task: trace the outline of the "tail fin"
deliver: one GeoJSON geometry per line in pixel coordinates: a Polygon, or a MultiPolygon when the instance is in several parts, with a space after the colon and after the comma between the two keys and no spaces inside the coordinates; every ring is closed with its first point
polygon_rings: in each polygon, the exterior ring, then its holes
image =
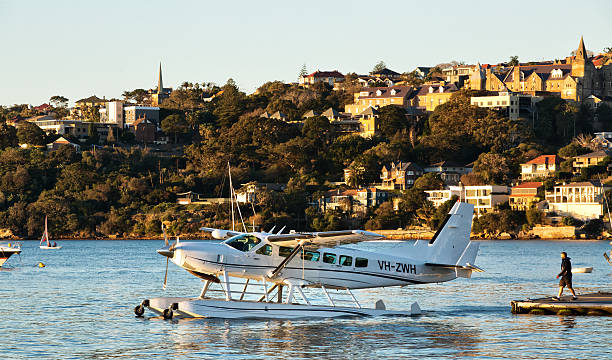
{"type": "Polygon", "coordinates": [[[429,250],[428,264],[440,266],[459,267],[474,267],[474,263],[478,250],[478,244],[470,242],[470,237],[474,206],[471,204],[460,202],[456,202],[450,211],[442,226],[428,244],[429,250]]]}

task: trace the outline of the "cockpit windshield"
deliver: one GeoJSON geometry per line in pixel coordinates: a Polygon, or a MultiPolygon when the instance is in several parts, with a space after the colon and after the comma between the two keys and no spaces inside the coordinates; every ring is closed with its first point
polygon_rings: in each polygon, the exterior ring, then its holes
{"type": "Polygon", "coordinates": [[[232,237],[225,241],[226,244],[234,248],[243,252],[248,252],[261,242],[260,239],[253,235],[246,234],[243,234],[232,237]]]}

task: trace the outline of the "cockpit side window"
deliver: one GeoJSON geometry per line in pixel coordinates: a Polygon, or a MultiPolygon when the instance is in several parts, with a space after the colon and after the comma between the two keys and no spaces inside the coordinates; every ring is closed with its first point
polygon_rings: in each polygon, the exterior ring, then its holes
{"type": "Polygon", "coordinates": [[[342,266],[351,266],[352,264],[352,257],[350,256],[341,255],[339,259],[340,259],[339,262],[342,266]]]}
{"type": "Polygon", "coordinates": [[[267,244],[261,247],[257,250],[256,251],[257,254],[269,256],[272,254],[272,246],[267,244]]]}
{"type": "Polygon", "coordinates": [[[225,241],[226,244],[240,251],[244,252],[248,252],[262,241],[254,235],[245,234],[241,234],[231,238],[225,241]]]}
{"type": "Polygon", "coordinates": [[[288,247],[280,246],[279,249],[279,256],[284,257],[288,257],[291,253],[293,250],[293,248],[292,247],[288,247]]]}
{"type": "Polygon", "coordinates": [[[302,259],[315,262],[318,261],[319,261],[320,253],[316,251],[304,251],[301,255],[302,259]]]}
{"type": "Polygon", "coordinates": [[[323,260],[324,263],[335,264],[336,260],[336,254],[330,253],[324,253],[323,260]]]}

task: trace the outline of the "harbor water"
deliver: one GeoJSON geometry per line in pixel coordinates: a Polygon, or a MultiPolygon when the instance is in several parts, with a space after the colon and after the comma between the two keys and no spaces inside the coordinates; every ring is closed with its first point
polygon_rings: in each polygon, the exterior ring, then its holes
{"type": "MultiPolygon", "coordinates": [[[[12,257],[0,271],[0,297],[2,348],[0,356],[4,359],[174,358],[179,359],[286,359],[318,358],[335,359],[421,358],[553,359],[570,358],[588,359],[612,357],[612,317],[511,315],[510,300],[556,295],[561,251],[567,251],[575,267],[593,266],[593,274],[574,274],[574,285],[578,293],[612,291],[612,268],[601,255],[611,247],[606,241],[483,241],[476,264],[485,269],[486,273],[475,273],[471,279],[458,279],[447,283],[355,291],[363,306],[372,306],[376,300],[383,298],[389,309],[409,309],[412,302],[417,301],[424,311],[423,316],[403,318],[351,318],[331,320],[277,320],[271,321],[204,319],[165,321],[148,312],[144,318],[135,317],[132,308],[146,298],[165,296],[197,296],[201,288],[201,281],[170,263],[167,290],[162,289],[166,260],[154,251],[163,245],[163,241],[61,241],[62,250],[39,250],[37,241],[24,241],[22,255],[12,257]]],[[[409,251],[412,242],[400,243],[359,243],[360,248],[397,247],[399,251],[409,251]]]]}

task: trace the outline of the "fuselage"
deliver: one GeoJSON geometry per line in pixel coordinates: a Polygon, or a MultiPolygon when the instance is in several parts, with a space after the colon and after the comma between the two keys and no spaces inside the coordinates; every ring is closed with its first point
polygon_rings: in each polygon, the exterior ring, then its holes
{"type": "Polygon", "coordinates": [[[341,246],[333,247],[304,247],[273,276],[270,275],[291,253],[293,248],[274,244],[252,234],[234,237],[222,243],[201,242],[179,242],[174,245],[171,259],[174,263],[195,275],[208,274],[219,275],[224,272],[230,276],[270,281],[285,284],[289,283],[304,286],[323,286],[331,288],[345,288],[354,289],[406,285],[448,281],[457,278],[455,270],[429,266],[425,264],[425,256],[416,246],[413,253],[408,245],[397,256],[341,246]]]}

